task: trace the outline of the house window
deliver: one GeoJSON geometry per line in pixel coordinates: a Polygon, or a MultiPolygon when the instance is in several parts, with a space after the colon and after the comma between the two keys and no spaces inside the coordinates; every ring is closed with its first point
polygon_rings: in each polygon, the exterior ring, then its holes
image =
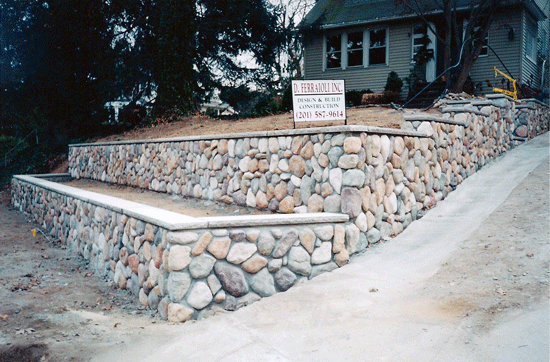
{"type": "Polygon", "coordinates": [[[347,34],[347,44],[348,66],[359,66],[363,65],[363,32],[353,32],[347,34]]]}
{"type": "Polygon", "coordinates": [[[326,41],[326,69],[337,68],[341,67],[342,52],[341,51],[341,34],[337,34],[335,35],[327,36],[326,41]]]}
{"type": "MultiPolygon", "coordinates": [[[[479,57],[484,57],[488,56],[488,47],[487,45],[489,40],[488,35],[483,39],[483,44],[480,52],[479,57]]],[[[477,39],[473,41],[473,46],[475,47],[480,41],[480,39],[477,39]]],[[[477,28],[473,31],[478,32],[479,30],[479,28],[477,28]]]]}
{"type": "Polygon", "coordinates": [[[536,52],[537,54],[536,38],[532,31],[528,30],[526,36],[526,54],[527,58],[534,62],[536,62],[536,52]]]}
{"type": "Polygon", "coordinates": [[[369,64],[372,65],[382,64],[386,64],[386,52],[387,48],[386,43],[386,29],[382,29],[378,30],[370,30],[369,53],[369,64]]]}
{"type": "MultiPolygon", "coordinates": [[[[481,27],[474,27],[470,36],[469,36],[467,36],[466,31],[468,25],[468,21],[464,21],[463,26],[463,40],[466,40],[470,37],[473,39],[472,44],[472,48],[475,48],[479,43],[482,39],[479,39],[479,32],[481,31],[481,27]]],[[[488,51],[489,49],[487,45],[489,41],[488,33],[482,41],[482,45],[479,57],[484,57],[488,56],[488,51]]]]}

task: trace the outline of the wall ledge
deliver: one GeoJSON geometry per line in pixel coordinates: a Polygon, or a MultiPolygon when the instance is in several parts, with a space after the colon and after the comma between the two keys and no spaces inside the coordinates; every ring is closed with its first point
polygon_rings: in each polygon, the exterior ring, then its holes
{"type": "Polygon", "coordinates": [[[70,144],[68,148],[75,147],[106,145],[145,144],[149,143],[166,143],[188,141],[215,140],[224,139],[249,138],[275,137],[318,134],[331,133],[360,133],[393,135],[400,136],[423,137],[429,137],[426,133],[417,131],[358,125],[344,125],[342,126],[337,126],[295,129],[289,130],[267,131],[227,134],[194,136],[167,138],[138,140],[115,141],[109,142],[86,143],[70,144]]]}

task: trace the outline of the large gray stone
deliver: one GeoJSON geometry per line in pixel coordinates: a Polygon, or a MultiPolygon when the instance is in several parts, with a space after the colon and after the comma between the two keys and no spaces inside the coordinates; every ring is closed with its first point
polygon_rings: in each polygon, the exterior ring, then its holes
{"type": "Polygon", "coordinates": [[[276,258],[281,258],[287,253],[294,243],[298,238],[298,231],[295,229],[290,229],[279,241],[273,253],[273,257],[276,258]]]}
{"type": "Polygon", "coordinates": [[[285,267],[284,267],[279,270],[279,271],[275,273],[275,280],[276,284],[281,291],[285,291],[289,289],[289,288],[293,286],[297,279],[296,275],[290,271],[290,270],[285,267]]]}
{"type": "Polygon", "coordinates": [[[367,240],[369,244],[375,243],[379,241],[381,238],[381,234],[379,230],[375,228],[371,228],[366,234],[367,240]]]}
{"type": "Polygon", "coordinates": [[[354,218],[358,216],[361,212],[362,206],[362,200],[361,193],[358,189],[346,187],[342,191],[342,202],[341,207],[342,213],[348,214],[350,218],[354,218]]]}
{"type": "Polygon", "coordinates": [[[340,195],[336,194],[329,196],[325,198],[324,202],[323,207],[324,212],[331,213],[338,213],[340,212],[342,199],[340,195]]]}
{"type": "Polygon", "coordinates": [[[294,272],[305,276],[310,275],[312,267],[311,264],[311,258],[308,252],[302,247],[298,246],[299,247],[292,247],[289,252],[288,259],[288,268],[294,272]]]}
{"type": "Polygon", "coordinates": [[[356,169],[352,169],[354,170],[347,170],[343,175],[342,180],[342,184],[343,186],[347,186],[362,187],[364,183],[365,179],[365,173],[360,170],[356,169]]]}
{"type": "Polygon", "coordinates": [[[330,161],[330,164],[335,167],[337,166],[341,155],[345,153],[344,152],[342,148],[338,147],[332,147],[328,153],[328,157],[330,161]]]}
{"type": "Polygon", "coordinates": [[[354,155],[345,155],[341,156],[338,162],[338,167],[339,167],[343,169],[351,169],[356,167],[359,161],[359,157],[357,155],[353,154],[354,155]]]}
{"type": "Polygon", "coordinates": [[[276,290],[275,291],[274,281],[272,276],[267,269],[268,268],[264,268],[250,278],[250,286],[253,291],[263,297],[267,297],[275,294],[276,290]]]}
{"type": "Polygon", "coordinates": [[[229,251],[227,257],[227,261],[233,264],[240,264],[244,261],[251,257],[257,250],[257,246],[253,243],[244,242],[240,242],[234,244],[229,251]]]}
{"type": "Polygon", "coordinates": [[[334,262],[330,262],[320,265],[316,265],[312,267],[312,269],[311,273],[308,278],[311,279],[317,276],[326,272],[330,272],[338,268],[338,265],[334,262]]]}
{"type": "Polygon", "coordinates": [[[192,289],[187,298],[187,303],[192,307],[196,309],[202,309],[212,302],[213,296],[210,289],[208,285],[204,282],[198,281],[200,282],[196,282],[192,289]]]}
{"type": "Polygon", "coordinates": [[[189,265],[189,270],[193,278],[198,279],[204,278],[208,276],[212,270],[216,260],[215,258],[211,256],[206,254],[202,254],[194,258],[189,265]]]}
{"type": "Polygon", "coordinates": [[[267,256],[271,254],[275,245],[275,240],[271,233],[267,231],[262,231],[259,236],[259,237],[257,241],[257,247],[259,252],[263,255],[267,256]]]}
{"type": "Polygon", "coordinates": [[[332,257],[332,243],[330,242],[323,242],[320,247],[316,248],[311,256],[311,264],[322,264],[326,263],[330,261],[332,257]]]}
{"type": "Polygon", "coordinates": [[[360,231],[355,224],[347,224],[345,228],[346,230],[346,248],[350,255],[354,254],[355,252],[359,251],[360,233],[360,231]]]}
{"type": "Polygon", "coordinates": [[[234,296],[239,297],[245,295],[250,290],[247,283],[243,272],[240,268],[232,266],[230,264],[223,262],[217,262],[214,267],[214,270],[220,281],[225,291],[234,296]]]}
{"type": "Polygon", "coordinates": [[[185,272],[170,272],[168,279],[167,286],[168,294],[172,302],[178,302],[184,297],[188,290],[190,286],[191,282],[191,278],[189,274],[185,272]]]}

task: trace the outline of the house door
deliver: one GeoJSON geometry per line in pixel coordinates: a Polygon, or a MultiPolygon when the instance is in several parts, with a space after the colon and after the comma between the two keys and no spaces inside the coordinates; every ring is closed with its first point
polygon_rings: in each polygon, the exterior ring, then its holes
{"type": "Polygon", "coordinates": [[[437,44],[437,40],[436,36],[431,29],[435,29],[435,25],[432,23],[430,23],[430,27],[427,28],[427,35],[430,41],[427,47],[433,53],[433,57],[427,62],[426,67],[426,81],[431,82],[435,80],[436,74],[436,62],[437,56],[436,52],[437,44]]]}
{"type": "Polygon", "coordinates": [[[417,74],[421,80],[430,82],[436,79],[436,48],[437,40],[435,34],[431,29],[436,29],[432,22],[429,27],[426,23],[420,23],[413,26],[412,53],[412,61],[416,63],[417,74]]]}

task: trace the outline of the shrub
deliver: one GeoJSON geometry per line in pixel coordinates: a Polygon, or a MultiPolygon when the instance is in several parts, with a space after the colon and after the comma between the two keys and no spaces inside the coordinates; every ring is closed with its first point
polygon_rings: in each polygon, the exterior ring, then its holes
{"type": "Polygon", "coordinates": [[[403,84],[403,80],[399,77],[397,73],[393,71],[391,71],[388,75],[386,84],[384,90],[384,91],[388,92],[401,93],[401,91],[403,84]]]}

